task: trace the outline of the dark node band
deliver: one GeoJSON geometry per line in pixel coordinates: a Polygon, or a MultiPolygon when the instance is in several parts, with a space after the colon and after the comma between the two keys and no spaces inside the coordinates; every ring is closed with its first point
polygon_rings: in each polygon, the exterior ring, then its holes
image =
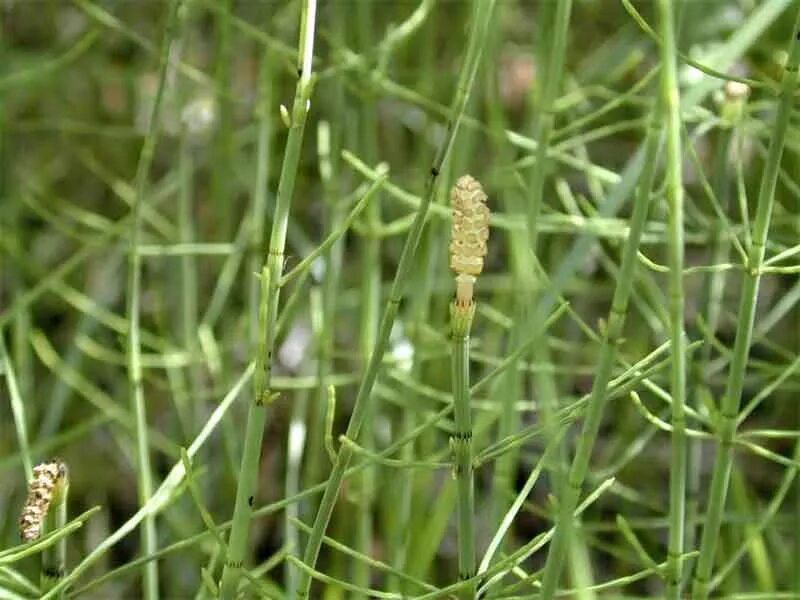
{"type": "Polygon", "coordinates": [[[456,440],[471,440],[473,435],[471,430],[467,432],[454,432],[452,437],[456,440]]]}
{"type": "Polygon", "coordinates": [[[432,167],[430,171],[430,173],[433,177],[437,177],[439,175],[439,171],[436,167],[432,167]]]}
{"type": "Polygon", "coordinates": [[[65,570],[62,568],[50,567],[46,567],[48,568],[43,568],[42,572],[44,576],[53,579],[59,579],[65,576],[65,570]]]}
{"type": "Polygon", "coordinates": [[[254,496],[250,496],[248,499],[248,504],[251,508],[254,504],[254,496]]]}

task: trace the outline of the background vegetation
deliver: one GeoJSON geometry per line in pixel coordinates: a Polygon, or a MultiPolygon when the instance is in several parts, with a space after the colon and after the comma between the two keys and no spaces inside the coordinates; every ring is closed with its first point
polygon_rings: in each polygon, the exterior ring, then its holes
{"type": "Polygon", "coordinates": [[[295,598],[312,578],[311,598],[438,597],[530,598],[554,594],[582,599],[652,597],[800,598],[798,458],[800,368],[800,122],[796,111],[797,5],[789,0],[704,0],[679,2],[423,0],[321,2],[313,24],[307,2],[12,0],[3,3],[0,45],[0,474],[0,598],[40,598],[55,582],[39,579],[41,547],[19,545],[18,519],[32,465],[57,455],[69,465],[68,521],[82,515],[66,537],[66,598],[210,598],[216,596],[228,552],[229,583],[245,597],[295,598]],[[486,266],[476,285],[476,310],[465,361],[451,381],[450,303],[456,286],[448,267],[449,187],[465,172],[482,182],[493,214],[486,266]],[[466,551],[454,516],[462,493],[448,439],[457,431],[452,412],[455,389],[471,406],[475,508],[471,526],[479,577],[453,589],[466,551]],[[344,477],[329,525],[316,516],[332,469],[344,477]],[[301,562],[314,520],[321,547],[318,560],[301,562]],[[227,538],[239,486],[242,538],[227,538]],[[359,395],[357,436],[343,438],[359,395]],[[430,202],[418,245],[414,216],[430,202]],[[415,250],[398,274],[404,246],[415,250]],[[240,545],[245,569],[232,564],[240,545]],[[397,309],[394,325],[381,315],[397,309]]]}

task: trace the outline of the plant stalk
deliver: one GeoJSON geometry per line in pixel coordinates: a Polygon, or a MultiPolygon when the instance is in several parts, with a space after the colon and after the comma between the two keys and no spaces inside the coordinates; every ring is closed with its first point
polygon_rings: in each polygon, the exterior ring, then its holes
{"type": "Polygon", "coordinates": [[[266,266],[261,270],[260,334],[254,385],[254,397],[248,409],[244,446],[227,555],[220,586],[220,599],[233,600],[236,596],[247,548],[250,520],[254,507],[267,406],[275,398],[270,389],[272,362],[280,289],[279,284],[283,268],[287,227],[302,145],[304,130],[314,83],[311,70],[317,7],[315,0],[307,0],[303,5],[299,54],[299,79],[296,87],[291,120],[279,182],[266,266]]]}
{"type": "MultiPolygon", "coordinates": [[[[455,302],[450,306],[452,345],[451,368],[455,430],[450,442],[453,455],[453,472],[457,481],[458,497],[457,521],[458,525],[458,550],[459,580],[465,580],[474,577],[476,565],[474,511],[474,487],[472,458],[473,436],[470,405],[469,372],[469,334],[475,311],[475,302],[465,307],[455,302]]],[[[475,599],[476,585],[472,582],[460,591],[460,598],[465,599],[475,599]]]]}
{"type": "MultiPolygon", "coordinates": [[[[384,312],[380,324],[374,347],[358,390],[354,407],[345,434],[348,439],[356,440],[366,416],[378,370],[387,347],[391,330],[410,277],[416,251],[431,201],[439,187],[439,175],[449,154],[463,117],[480,60],[488,31],[495,0],[473,0],[473,17],[466,55],[462,65],[455,97],[451,108],[446,135],[433,162],[426,184],[426,189],[406,240],[384,312]]],[[[341,447],[329,478],[307,543],[303,562],[310,568],[314,569],[321,547],[324,534],[331,517],[336,499],[340,491],[345,472],[352,457],[353,449],[346,445],[341,447]]],[[[304,570],[298,590],[299,597],[304,598],[309,596],[311,584],[311,575],[304,570]]]]}
{"type": "MultiPolygon", "coordinates": [[[[148,429],[142,379],[140,327],[141,271],[140,243],[142,223],[142,207],[145,201],[149,176],[159,133],[161,111],[169,66],[169,59],[177,33],[178,15],[182,0],[173,0],[170,6],[161,53],[159,80],[149,117],[148,129],[139,157],[135,179],[135,195],[133,202],[127,290],[127,319],[130,327],[127,342],[127,362],[129,395],[135,420],[137,463],[137,485],[139,506],[145,506],[153,492],[153,484],[149,453],[148,429]]],[[[143,597],[147,600],[158,600],[158,566],[155,560],[143,566],[143,597]]],[[[147,555],[155,553],[157,549],[157,534],[155,526],[155,515],[149,513],[142,521],[142,554],[147,555]]]]}
{"type": "MultiPolygon", "coordinates": [[[[66,545],[68,536],[64,536],[59,541],[43,550],[41,560],[41,589],[45,592],[55,587],[66,574],[66,545]]],[[[50,507],[45,519],[43,530],[43,534],[52,532],[66,525],[67,521],[67,502],[69,487],[69,474],[67,473],[56,482],[50,507]]],[[[64,597],[64,589],[58,595],[59,599],[64,597]]]]}
{"type": "Polygon", "coordinates": [[[685,519],[686,465],[686,441],[684,408],[686,392],[686,362],[684,324],[683,264],[684,260],[683,237],[683,198],[682,175],[681,122],[679,87],[677,77],[677,58],[675,44],[674,8],[672,0],[659,0],[658,5],[661,39],[661,95],[660,102],[666,123],[666,188],[669,213],[668,231],[669,301],[671,356],[670,373],[672,434],[670,474],[669,526],[667,567],[665,573],[667,599],[680,600],[685,519]]]}
{"type": "Polygon", "coordinates": [[[718,433],[718,446],[709,493],[709,501],[700,546],[700,552],[692,587],[692,599],[699,600],[708,598],[709,586],[726,499],[733,457],[732,452],[753,329],[760,280],[780,164],[791,115],[794,95],[798,80],[798,67],[800,63],[800,12],[799,9],[792,32],[787,61],[782,78],[778,107],[759,190],[751,243],[748,252],[748,261],[744,268],[736,334],[730,368],[717,425],[718,433]]]}
{"type": "Polygon", "coordinates": [[[632,289],[639,245],[646,221],[658,156],[661,134],[658,124],[658,111],[655,110],[649,127],[645,143],[644,164],[634,202],[628,238],[624,245],[619,275],[602,341],[599,360],[576,451],[567,477],[563,482],[556,525],[547,556],[542,582],[541,599],[552,600],[556,593],[566,551],[569,545],[572,532],[574,513],[577,506],[582,486],[586,477],[593,448],[599,429],[608,394],[607,388],[618,346],[621,341],[628,302],[632,289]]]}

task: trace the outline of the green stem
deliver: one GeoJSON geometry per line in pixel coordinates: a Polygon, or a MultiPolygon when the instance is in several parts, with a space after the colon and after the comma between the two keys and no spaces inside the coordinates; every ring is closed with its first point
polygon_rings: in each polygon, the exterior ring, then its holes
{"type": "Polygon", "coordinates": [[[646,221],[658,156],[661,135],[658,126],[658,111],[654,111],[645,144],[644,165],[635,199],[628,238],[624,246],[619,275],[602,341],[596,372],[574,458],[560,495],[558,518],[546,561],[542,582],[541,599],[550,600],[555,596],[565,554],[570,541],[573,523],[573,516],[587,472],[593,448],[599,429],[608,394],[607,388],[618,345],[621,340],[628,302],[633,285],[634,270],[638,261],[636,256],[646,221]]]}
{"type": "Polygon", "coordinates": [[[261,271],[260,337],[254,385],[254,399],[249,405],[244,444],[228,551],[220,585],[220,599],[233,600],[236,596],[247,547],[250,518],[254,507],[267,406],[274,397],[270,390],[272,360],[280,289],[279,285],[284,262],[284,254],[289,215],[300,157],[304,130],[313,88],[311,68],[317,7],[315,0],[307,0],[303,6],[300,41],[299,64],[300,77],[296,87],[289,132],[279,182],[266,266],[261,271]]]}
{"type": "MultiPolygon", "coordinates": [[[[539,256],[538,243],[540,230],[539,222],[548,172],[549,156],[555,117],[554,105],[562,83],[572,4],[572,0],[558,0],[551,22],[544,21],[540,22],[541,42],[538,54],[541,64],[545,65],[544,85],[539,99],[534,137],[537,141],[536,162],[532,172],[528,208],[527,246],[542,265],[545,261],[539,256]],[[552,37],[549,44],[547,39],[550,29],[552,37]]],[[[517,239],[517,254],[515,262],[515,274],[520,277],[520,283],[524,291],[518,301],[517,314],[524,318],[537,303],[542,287],[529,268],[530,259],[524,249],[525,237],[517,239]]],[[[551,439],[558,429],[554,416],[557,410],[557,387],[552,373],[545,371],[534,375],[534,386],[537,397],[541,399],[543,419],[547,426],[547,434],[551,439]]],[[[557,453],[549,469],[552,489],[559,489],[563,484],[561,456],[557,453]]],[[[535,344],[531,353],[533,360],[541,365],[552,363],[546,340],[542,339],[540,343],[535,344]]],[[[516,243],[512,235],[511,244],[516,243]]]]}
{"type": "MultiPolygon", "coordinates": [[[[538,54],[541,64],[545,65],[544,85],[539,100],[534,136],[537,141],[536,161],[530,181],[528,211],[527,246],[534,256],[538,256],[539,221],[548,169],[550,145],[555,120],[554,103],[561,87],[572,6],[572,0],[558,0],[552,18],[552,23],[541,22],[540,31],[544,34],[552,27],[552,39],[546,44],[546,35],[542,35],[538,54]]],[[[524,237],[517,237],[516,244],[515,272],[523,289],[516,311],[522,323],[527,313],[537,304],[538,297],[537,282],[526,265],[529,261],[523,249],[525,242],[524,237]]],[[[557,410],[556,399],[556,386],[552,373],[542,372],[535,375],[535,389],[543,405],[543,415],[549,437],[554,436],[557,429],[555,414],[557,410]]],[[[532,355],[536,362],[551,363],[547,342],[543,340],[535,345],[532,355]]],[[[552,488],[558,489],[563,486],[560,460],[556,458],[550,471],[552,488]]],[[[513,380],[519,376],[509,371],[509,386],[520,387],[513,380]]],[[[520,336],[512,336],[512,349],[516,349],[520,336]]],[[[512,463],[505,468],[513,467],[515,459],[509,458],[512,463]]],[[[507,398],[508,402],[515,402],[513,398],[507,398]]],[[[515,245],[513,235],[510,242],[515,245]]],[[[540,329],[537,335],[544,335],[540,329]]]]}
{"type": "MultiPolygon", "coordinates": [[[[181,299],[181,342],[186,351],[195,359],[199,354],[197,339],[198,323],[198,282],[197,263],[195,257],[187,253],[180,258],[181,299]]],[[[189,133],[184,130],[180,145],[179,169],[181,182],[179,196],[179,234],[181,243],[194,243],[195,233],[193,212],[194,176],[194,164],[189,133]]],[[[198,395],[201,390],[201,378],[197,367],[194,363],[190,369],[190,380],[191,398],[188,409],[192,428],[186,431],[192,431],[196,421],[196,415],[201,414],[198,395]]]]}
{"type": "MultiPolygon", "coordinates": [[[[153,483],[150,463],[147,421],[142,380],[140,329],[141,267],[140,243],[142,220],[142,206],[145,201],[150,170],[158,137],[162,104],[172,46],[177,34],[178,16],[181,0],[173,0],[170,7],[161,52],[160,72],[158,85],[149,117],[148,130],[139,157],[136,175],[129,256],[127,310],[129,333],[127,340],[127,362],[130,399],[135,418],[137,458],[137,483],[139,504],[144,507],[153,493],[153,483]]],[[[155,515],[149,513],[142,522],[142,553],[146,555],[154,553],[157,549],[157,535],[155,525],[155,515]]],[[[156,561],[143,566],[143,597],[147,600],[156,600],[158,596],[158,571],[156,561]]]]}
{"type": "Polygon", "coordinates": [[[535,253],[538,240],[538,221],[540,216],[544,185],[547,173],[545,168],[548,161],[549,143],[554,123],[553,105],[559,90],[565,57],[565,51],[571,11],[572,0],[558,0],[553,26],[553,42],[546,51],[548,58],[544,80],[544,86],[540,100],[539,113],[536,123],[535,137],[537,141],[536,156],[536,166],[533,171],[529,192],[530,200],[528,216],[528,234],[530,247],[535,253]]]}
{"type": "Polygon", "coordinates": [[[211,196],[217,221],[219,239],[227,239],[231,231],[232,216],[231,203],[234,196],[231,183],[234,179],[232,165],[232,104],[226,93],[231,88],[231,67],[232,59],[230,15],[233,7],[233,0],[222,0],[222,9],[217,12],[215,22],[217,50],[216,54],[214,80],[217,89],[218,123],[214,133],[213,148],[214,163],[211,175],[211,196]]]}
{"type": "Polygon", "coordinates": [[[780,164],[791,114],[794,94],[798,79],[798,66],[800,62],[800,11],[798,11],[791,38],[790,49],[781,84],[780,99],[759,189],[752,239],[748,252],[748,260],[743,277],[737,327],[730,370],[721,404],[718,426],[719,440],[709,493],[709,501],[700,546],[700,552],[692,588],[692,596],[695,600],[707,598],[709,591],[709,586],[727,493],[732,462],[732,443],[736,433],[738,416],[752,335],[760,280],[780,164]]]}
{"type": "MultiPolygon", "coordinates": [[[[320,481],[323,468],[323,446],[325,415],[323,408],[327,404],[329,379],[333,369],[333,358],[335,341],[334,330],[344,250],[344,244],[339,240],[325,252],[325,276],[320,286],[322,295],[320,325],[317,340],[317,387],[309,415],[308,454],[305,470],[305,486],[309,487],[320,481]]],[[[339,124],[323,121],[319,123],[317,142],[320,176],[324,192],[324,219],[326,230],[335,231],[340,228],[344,217],[344,204],[339,196],[339,172],[338,149],[341,132],[339,124]]],[[[342,89],[336,89],[333,101],[338,108],[343,106],[342,89]]]]}
{"type": "MultiPolygon", "coordinates": [[[[704,344],[697,361],[693,361],[692,373],[693,407],[695,411],[701,411],[703,406],[702,395],[711,393],[704,379],[704,373],[708,368],[712,358],[713,343],[721,319],[727,274],[723,272],[712,273],[707,281],[700,304],[706,306],[704,344]]],[[[700,500],[702,472],[703,440],[693,439],[690,443],[687,458],[686,548],[695,548],[699,530],[700,500]]],[[[730,203],[731,161],[731,148],[735,136],[733,127],[738,127],[739,118],[734,123],[720,131],[718,136],[714,168],[713,191],[722,210],[727,211],[730,203]]],[[[711,264],[719,264],[729,262],[729,249],[723,235],[725,224],[723,219],[718,218],[710,235],[711,264]]],[[[694,562],[688,560],[684,572],[691,572],[694,562]]],[[[689,150],[695,154],[690,145],[689,150]]]]}
{"type": "Polygon", "coordinates": [[[678,600],[680,596],[684,531],[686,472],[686,442],[684,409],[686,388],[686,361],[684,327],[683,251],[683,202],[680,98],[677,77],[677,64],[675,43],[674,8],[672,0],[659,0],[658,6],[661,38],[661,107],[666,119],[666,144],[667,198],[669,210],[668,237],[669,275],[669,300],[671,359],[670,371],[672,440],[670,471],[670,490],[668,552],[666,573],[667,598],[678,600]]]}
{"type": "MultiPolygon", "coordinates": [[[[466,55],[462,66],[445,137],[433,162],[423,197],[404,246],[375,342],[365,373],[360,383],[353,410],[345,435],[356,442],[368,410],[377,373],[387,347],[392,327],[409,280],[415,254],[431,201],[438,189],[439,175],[448,156],[463,116],[480,60],[487,34],[495,0],[475,0],[473,4],[473,17],[466,55]]],[[[345,473],[353,452],[349,446],[343,446],[339,450],[307,543],[303,561],[309,568],[314,568],[321,548],[323,537],[331,516],[345,473]]],[[[308,597],[311,585],[311,576],[304,571],[298,592],[300,597],[308,597]]]]}
{"type": "MultiPolygon", "coordinates": [[[[41,560],[41,589],[45,592],[55,587],[66,574],[66,545],[68,536],[64,536],[59,541],[43,550],[41,560]]],[[[69,474],[65,473],[63,477],[57,481],[53,494],[53,498],[44,525],[43,534],[49,533],[65,526],[67,522],[67,502],[69,487],[69,474]]],[[[57,597],[63,597],[63,589],[57,597]]]]}
{"type": "MultiPolygon", "coordinates": [[[[470,408],[469,369],[469,340],[470,330],[476,306],[473,301],[467,308],[453,303],[450,310],[451,316],[452,349],[451,364],[452,386],[455,424],[455,431],[450,442],[453,455],[453,467],[458,489],[458,509],[457,513],[459,580],[466,580],[474,577],[476,565],[474,514],[474,487],[472,457],[473,435],[470,408]]],[[[460,597],[464,599],[474,599],[476,591],[474,582],[461,590],[460,597]]]]}
{"type": "MultiPolygon", "coordinates": [[[[265,223],[267,212],[267,190],[270,172],[270,154],[272,147],[270,140],[273,133],[272,101],[274,84],[271,78],[273,67],[269,52],[265,52],[261,61],[258,86],[258,100],[255,110],[258,126],[256,161],[256,172],[252,194],[253,198],[251,208],[252,220],[249,233],[249,268],[251,273],[257,272],[261,269],[265,223]]],[[[255,277],[249,279],[248,299],[249,305],[249,325],[251,349],[255,350],[259,334],[258,329],[259,325],[258,318],[260,285],[255,277]]]]}
{"type": "MultiPolygon", "coordinates": [[[[380,317],[381,299],[381,240],[376,234],[381,225],[381,214],[379,198],[375,198],[364,211],[366,233],[361,239],[361,302],[359,351],[363,361],[361,366],[366,366],[367,359],[373,351],[380,317]]],[[[368,469],[361,474],[355,487],[357,509],[356,514],[354,549],[370,556],[373,534],[373,509],[376,481],[381,469],[368,469]]],[[[375,164],[378,154],[377,142],[378,122],[375,96],[367,80],[364,85],[367,91],[360,109],[360,138],[363,150],[363,156],[369,164],[375,164]]],[[[360,0],[357,5],[358,41],[359,50],[365,53],[371,50],[374,26],[372,2],[368,0],[360,0]]],[[[368,588],[370,583],[370,564],[358,561],[353,568],[353,583],[362,588],[368,588]]],[[[369,450],[374,449],[373,407],[367,415],[361,441],[362,446],[369,450]]],[[[366,597],[353,593],[353,600],[361,600],[366,597]]],[[[367,73],[364,78],[368,79],[372,73],[367,73]]]]}

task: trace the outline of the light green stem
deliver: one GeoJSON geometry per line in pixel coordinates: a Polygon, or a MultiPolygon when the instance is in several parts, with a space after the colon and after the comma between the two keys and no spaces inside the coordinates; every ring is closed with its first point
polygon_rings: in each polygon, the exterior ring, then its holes
{"type": "MultiPolygon", "coordinates": [[[[555,102],[562,84],[572,5],[572,0],[558,0],[551,23],[541,22],[540,33],[552,28],[551,44],[541,43],[539,54],[542,64],[546,64],[543,88],[537,107],[536,126],[534,136],[537,141],[536,162],[533,169],[529,191],[527,241],[531,253],[543,264],[538,248],[539,222],[544,195],[544,187],[547,179],[551,138],[555,121],[555,102]]],[[[534,374],[535,392],[542,404],[542,414],[546,426],[548,438],[552,438],[558,430],[554,415],[557,411],[556,384],[551,373],[545,371],[534,374]]],[[[517,308],[517,314],[526,315],[537,305],[542,286],[531,273],[531,269],[520,266],[529,263],[529,257],[523,255],[520,260],[515,261],[517,274],[528,272],[522,276],[521,282],[525,291],[521,299],[523,306],[517,308]]],[[[564,464],[561,455],[557,454],[549,468],[551,485],[555,490],[563,485],[564,464]]],[[[550,354],[545,337],[540,342],[535,344],[531,353],[533,360],[540,364],[551,364],[550,354]]],[[[547,40],[547,35],[541,35],[543,42],[547,40]]],[[[537,335],[544,335],[540,329],[537,335]]]]}
{"type": "Polygon", "coordinates": [[[671,358],[670,375],[672,438],[670,476],[669,530],[667,568],[665,573],[667,598],[680,599],[682,562],[680,558],[683,551],[686,479],[686,442],[684,409],[686,388],[686,361],[684,327],[683,251],[683,197],[680,98],[677,77],[677,60],[675,44],[674,9],[672,0],[659,0],[658,9],[661,37],[661,107],[666,123],[666,153],[667,198],[669,210],[668,237],[670,336],[671,346],[671,358]]]}
{"type": "Polygon", "coordinates": [[[553,129],[554,121],[553,107],[561,83],[572,3],[572,0],[558,0],[553,26],[553,42],[547,50],[548,58],[542,93],[538,109],[535,134],[537,142],[536,157],[536,166],[533,171],[529,192],[530,200],[528,216],[528,241],[535,254],[538,240],[538,222],[540,215],[544,184],[547,176],[546,167],[548,160],[549,140],[553,129]]]}
{"type": "MultiPolygon", "coordinates": [[[[180,259],[181,301],[181,342],[186,351],[194,358],[199,354],[197,333],[198,329],[198,282],[197,263],[195,257],[186,253],[180,259]]],[[[193,212],[194,176],[194,164],[189,133],[184,131],[181,140],[179,166],[181,181],[179,197],[179,234],[181,243],[194,243],[195,233],[193,212]]],[[[192,429],[197,421],[196,415],[201,414],[198,395],[201,389],[201,378],[197,365],[190,367],[190,378],[191,400],[188,407],[192,429]]]]}
{"type": "MultiPolygon", "coordinates": [[[[703,405],[702,394],[711,394],[703,375],[712,359],[713,341],[718,329],[722,313],[727,273],[723,272],[712,273],[706,283],[702,303],[706,306],[705,319],[706,334],[703,347],[697,360],[692,362],[691,373],[694,410],[701,411],[703,405]]],[[[690,442],[687,458],[686,548],[694,548],[699,530],[700,503],[702,472],[703,440],[693,438],[690,442]]],[[[732,127],[720,130],[716,151],[713,190],[723,211],[727,210],[729,203],[731,174],[729,166],[731,162],[730,152],[734,135],[732,127]]],[[[715,222],[710,241],[712,264],[720,264],[728,261],[729,249],[723,235],[724,222],[720,219],[715,222]]],[[[684,572],[691,572],[694,562],[688,560],[684,572]]]]}
{"type": "MultiPolygon", "coordinates": [[[[446,135],[433,162],[423,197],[405,243],[379,328],[374,347],[358,390],[354,407],[345,434],[347,438],[356,441],[368,410],[377,373],[387,347],[392,327],[409,280],[416,250],[432,199],[435,195],[439,184],[439,175],[448,156],[463,116],[485,43],[495,0],[475,0],[473,4],[473,17],[466,55],[462,65],[458,86],[451,110],[446,135]]],[[[309,568],[314,568],[321,548],[323,538],[342,484],[345,472],[354,451],[347,445],[341,447],[329,478],[307,543],[303,561],[309,568]]],[[[301,597],[309,597],[311,583],[310,574],[304,570],[298,592],[301,597]]]]}
{"type": "MultiPolygon", "coordinates": [[[[364,367],[373,350],[380,317],[381,299],[381,239],[375,234],[380,228],[381,214],[379,198],[375,198],[363,213],[367,231],[361,239],[361,311],[359,323],[359,349],[364,367]]],[[[380,469],[368,469],[361,474],[355,487],[357,508],[355,518],[354,549],[370,556],[373,537],[373,505],[375,501],[376,480],[380,474],[380,469]]],[[[378,124],[375,96],[367,80],[365,84],[366,95],[362,104],[359,125],[364,158],[372,165],[377,160],[378,124]]],[[[372,0],[359,0],[356,13],[359,50],[365,53],[371,50],[374,26],[372,0]]],[[[361,561],[353,565],[353,584],[363,588],[369,588],[371,570],[369,564],[361,561]]],[[[371,451],[374,447],[373,407],[367,415],[361,437],[361,445],[371,451]]],[[[366,599],[362,594],[352,594],[353,600],[366,599]]],[[[372,74],[366,73],[365,80],[372,74]]]]}
{"type": "Polygon", "coordinates": [[[254,385],[254,399],[249,405],[244,444],[228,551],[220,585],[220,599],[233,600],[236,596],[247,548],[250,520],[254,507],[267,406],[273,398],[270,388],[273,350],[277,320],[277,312],[280,289],[279,285],[284,263],[284,254],[289,215],[301,150],[305,125],[313,87],[311,72],[317,6],[315,0],[306,0],[303,8],[300,41],[299,64],[300,77],[297,83],[291,117],[291,122],[279,182],[266,266],[262,270],[260,334],[254,385]]]}
{"type": "Polygon", "coordinates": [[[628,238],[624,247],[618,280],[604,333],[595,377],[575,455],[568,476],[564,482],[560,496],[558,518],[546,561],[542,582],[541,599],[551,600],[556,593],[564,558],[572,532],[574,513],[586,475],[608,395],[607,388],[618,345],[621,340],[628,302],[633,284],[634,271],[637,261],[636,257],[647,215],[660,144],[660,133],[656,111],[647,134],[645,145],[644,165],[635,199],[628,238]]]}
{"type": "MultiPolygon", "coordinates": [[[[160,75],[158,85],[149,116],[148,130],[139,157],[135,182],[135,196],[133,202],[128,276],[127,315],[129,330],[127,341],[127,361],[130,399],[135,419],[137,458],[137,484],[139,505],[144,507],[153,493],[153,483],[150,462],[147,421],[142,381],[140,329],[141,266],[140,242],[142,219],[142,206],[145,201],[150,170],[159,133],[161,111],[171,51],[177,33],[178,17],[181,0],[173,0],[171,4],[161,51],[160,75]]],[[[143,566],[143,597],[147,600],[156,600],[158,596],[158,564],[154,561],[143,566]]],[[[155,525],[155,515],[149,513],[142,522],[142,553],[147,555],[157,551],[157,535],[155,525]]]]}
{"type": "MultiPolygon", "coordinates": [[[[469,371],[469,340],[470,330],[475,310],[475,305],[473,301],[467,308],[454,303],[450,307],[452,344],[451,369],[455,430],[450,442],[453,455],[453,467],[458,489],[458,509],[457,511],[459,580],[466,580],[474,577],[476,565],[474,513],[474,485],[472,459],[473,435],[470,406],[469,371]]],[[[475,598],[475,583],[473,582],[460,590],[460,597],[466,600],[475,598]]]]}
{"type": "Polygon", "coordinates": [[[731,364],[717,424],[718,446],[709,493],[709,500],[700,546],[700,552],[692,588],[692,598],[698,600],[706,598],[709,592],[709,586],[727,493],[732,462],[732,443],[736,433],[738,416],[752,335],[762,266],[774,200],[776,184],[791,113],[800,62],[800,11],[798,11],[790,43],[790,49],[781,84],[780,99],[759,189],[752,239],[748,252],[748,263],[743,274],[738,320],[731,364]]]}
{"type": "Polygon", "coordinates": [[[214,159],[210,177],[211,197],[214,205],[213,209],[217,219],[216,228],[220,239],[227,239],[231,231],[232,216],[231,203],[234,197],[231,181],[235,180],[232,166],[233,156],[232,132],[233,127],[232,116],[232,104],[227,92],[231,87],[231,74],[232,54],[230,17],[234,4],[232,0],[220,0],[221,9],[217,12],[215,20],[216,50],[214,81],[217,88],[218,124],[215,130],[212,150],[214,159]]]}
{"type": "MultiPolygon", "coordinates": [[[[41,560],[41,588],[44,593],[56,586],[66,575],[66,552],[67,536],[63,536],[57,543],[43,550],[41,560]]],[[[44,524],[43,534],[49,533],[65,526],[67,522],[67,502],[69,487],[69,477],[68,473],[57,481],[53,494],[53,498],[44,524]]],[[[59,599],[65,596],[63,589],[58,595],[59,599]]]]}

